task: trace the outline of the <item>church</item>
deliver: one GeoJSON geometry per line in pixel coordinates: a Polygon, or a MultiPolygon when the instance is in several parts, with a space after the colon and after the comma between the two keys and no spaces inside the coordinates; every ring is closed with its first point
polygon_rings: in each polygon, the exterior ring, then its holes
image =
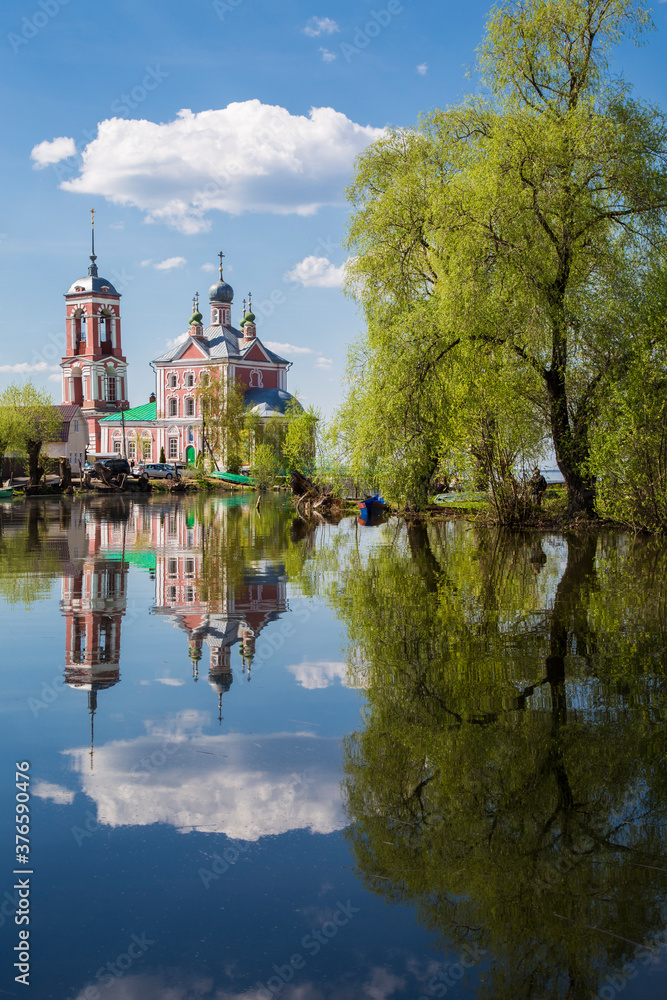
{"type": "Polygon", "coordinates": [[[156,373],[156,389],[147,402],[130,408],[128,397],[128,364],[123,352],[121,335],[120,294],[109,280],[99,275],[96,259],[93,228],[92,251],[87,275],[74,281],[66,293],[66,353],[61,362],[63,403],[79,405],[88,425],[89,455],[119,454],[136,461],[158,461],[163,448],[166,460],[193,464],[198,454],[206,452],[197,390],[204,378],[219,377],[225,386],[235,383],[243,388],[248,408],[263,420],[283,416],[294,398],[287,390],[287,373],[292,364],[266,347],[258,336],[250,299],[244,306],[239,330],[232,325],[233,288],[223,279],[222,251],[219,255],[219,278],[209,289],[210,322],[206,327],[196,299],[188,330],[179,343],[151,363],[156,373]]]}

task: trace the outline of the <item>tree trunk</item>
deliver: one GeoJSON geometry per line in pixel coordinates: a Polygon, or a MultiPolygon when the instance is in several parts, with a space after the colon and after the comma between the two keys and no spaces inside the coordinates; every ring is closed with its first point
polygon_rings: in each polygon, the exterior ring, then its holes
{"type": "Polygon", "coordinates": [[[45,469],[39,465],[39,460],[42,443],[41,441],[28,441],[27,446],[29,470],[29,486],[38,486],[45,469]]]}
{"type": "Polygon", "coordinates": [[[71,467],[68,458],[61,458],[59,461],[60,487],[67,490],[71,485],[71,467]]]}
{"type": "Polygon", "coordinates": [[[545,378],[549,402],[551,429],[557,463],[565,482],[567,493],[567,511],[570,515],[581,513],[593,516],[595,500],[595,479],[584,470],[589,457],[588,434],[588,422],[584,419],[580,420],[578,425],[574,430],[571,424],[568,411],[565,382],[560,370],[552,368],[545,378]]]}

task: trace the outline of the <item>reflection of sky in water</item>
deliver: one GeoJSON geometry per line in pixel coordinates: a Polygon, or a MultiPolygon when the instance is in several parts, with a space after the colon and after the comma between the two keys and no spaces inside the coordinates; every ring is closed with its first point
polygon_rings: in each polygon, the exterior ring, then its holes
{"type": "MultiPolygon", "coordinates": [[[[107,522],[94,514],[100,503],[76,504],[47,503],[37,529],[45,548],[34,567],[25,556],[21,594],[29,592],[30,574],[42,573],[32,606],[0,601],[3,657],[0,710],[3,763],[29,758],[33,783],[33,977],[30,996],[43,1000],[258,1000],[296,953],[305,964],[270,994],[289,1000],[404,1000],[438,996],[437,981],[459,952],[444,953],[399,897],[393,906],[366,889],[343,833],[347,819],[342,806],[342,739],[360,727],[364,677],[352,681],[345,660],[351,655],[343,628],[320,597],[306,598],[289,572],[287,556],[333,542],[364,564],[378,547],[405,554],[409,546],[395,525],[358,530],[353,519],[302,540],[301,527],[290,528],[291,512],[275,516],[269,497],[261,521],[247,502],[226,503],[214,498],[216,544],[223,553],[212,605],[201,599],[202,553],[215,537],[202,531],[195,503],[160,501],[131,506],[107,522]],[[125,957],[136,938],[153,942],[126,964],[125,957]],[[314,952],[314,934],[326,926],[337,928],[314,952]],[[356,910],[348,923],[333,925],[341,905],[356,910]],[[97,973],[119,960],[119,974],[103,979],[97,973]]],[[[565,540],[555,534],[535,537],[524,569],[534,588],[535,603],[524,619],[536,628],[550,611],[568,554],[565,540]]],[[[626,984],[626,1000],[663,997],[665,964],[661,958],[626,984]]],[[[451,992],[461,1000],[476,997],[482,961],[451,992]]],[[[447,566],[447,548],[472,529],[462,524],[442,528],[440,559],[447,566]]],[[[20,505],[15,506],[2,525],[5,542],[24,530],[20,505]]],[[[12,787],[3,783],[3,843],[10,844],[12,787]]],[[[0,996],[21,994],[5,961],[0,980],[0,996]]],[[[585,708],[585,682],[570,688],[571,709],[585,708]]],[[[524,621],[522,610],[498,623],[503,633],[524,621]]],[[[5,916],[2,931],[8,955],[16,932],[5,916]]],[[[547,696],[538,689],[531,705],[549,710],[547,696]]],[[[371,820],[376,805],[370,797],[363,807],[371,820]]],[[[336,575],[325,565],[324,578],[332,585],[336,575]]],[[[11,892],[12,878],[6,873],[3,891],[11,892]]]]}
{"type": "Polygon", "coordinates": [[[183,832],[223,833],[230,838],[253,841],[263,836],[274,835],[301,828],[326,835],[345,826],[340,799],[339,774],[340,753],[339,741],[331,737],[318,737],[312,734],[262,734],[259,743],[254,735],[190,735],[187,731],[196,720],[190,720],[190,726],[178,725],[170,732],[142,736],[133,740],[111,742],[95,749],[94,771],[89,770],[89,748],[67,750],[81,779],[81,788],[96,804],[98,822],[106,826],[142,826],[164,822],[183,832]]]}

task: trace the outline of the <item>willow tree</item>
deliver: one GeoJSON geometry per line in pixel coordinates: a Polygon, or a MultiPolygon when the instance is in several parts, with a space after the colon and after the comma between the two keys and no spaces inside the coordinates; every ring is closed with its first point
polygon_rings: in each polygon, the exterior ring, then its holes
{"type": "Polygon", "coordinates": [[[31,383],[21,384],[13,383],[0,394],[0,465],[5,454],[10,453],[27,459],[29,471],[30,485],[37,485],[44,472],[43,445],[57,440],[62,429],[62,416],[48,392],[37,388],[31,383]]]}
{"type": "Polygon", "coordinates": [[[453,400],[459,399],[455,414],[467,418],[469,369],[483,370],[492,419],[511,423],[529,413],[548,430],[567,489],[570,510],[594,509],[595,479],[590,470],[590,441],[599,402],[633,362],[636,340],[657,308],[652,294],[663,286],[649,280],[663,266],[667,199],[666,126],[663,113],[634,99],[626,81],[611,74],[608,63],[613,46],[628,37],[637,41],[652,22],[639,0],[516,0],[493,8],[479,60],[489,97],[471,97],[456,107],[432,112],[413,129],[391,129],[361,156],[349,195],[354,207],[349,233],[350,289],[365,309],[369,333],[353,368],[348,408],[366,410],[359,424],[378,426],[377,440],[389,442],[379,458],[390,464],[396,461],[396,438],[400,433],[420,447],[405,450],[404,462],[434,464],[435,455],[474,441],[475,420],[450,421],[453,400]],[[498,383],[498,364],[512,377],[498,383]]]}
{"type": "Polygon", "coordinates": [[[204,446],[216,468],[218,458],[228,466],[240,467],[243,461],[243,453],[247,446],[247,406],[243,387],[234,380],[228,382],[223,374],[213,371],[210,376],[202,379],[196,393],[200,403],[202,418],[202,434],[204,446]]]}

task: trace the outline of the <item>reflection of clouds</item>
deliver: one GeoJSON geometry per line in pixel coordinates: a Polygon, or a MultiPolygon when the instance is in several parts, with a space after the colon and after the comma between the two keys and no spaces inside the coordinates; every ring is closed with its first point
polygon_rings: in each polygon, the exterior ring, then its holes
{"type": "Polygon", "coordinates": [[[374,1000],[385,1000],[397,991],[405,988],[405,980],[395,975],[387,969],[380,967],[373,967],[370,978],[364,985],[364,993],[374,1000]]]}
{"type": "Polygon", "coordinates": [[[34,796],[44,799],[49,799],[58,804],[72,804],[76,793],[62,786],[45,781],[38,781],[32,787],[31,791],[34,796]]]}
{"type": "Polygon", "coordinates": [[[180,679],[166,677],[164,678],[155,678],[155,682],[168,686],[182,686],[185,684],[185,680],[180,679]]]}
{"type": "MultiPolygon", "coordinates": [[[[177,984],[168,983],[161,975],[125,975],[104,986],[103,997],[107,1000],[265,1000],[271,994],[267,989],[260,990],[256,986],[240,992],[215,986],[212,979],[203,977],[193,979],[186,984],[180,977],[177,984]]],[[[325,991],[310,982],[300,984],[286,983],[280,991],[281,1000],[342,1000],[353,1000],[355,994],[347,987],[330,986],[325,991]]],[[[97,990],[97,984],[88,984],[76,995],[75,1000],[87,1000],[86,991],[92,986],[97,990]]],[[[94,995],[102,995],[101,991],[94,995]]]]}
{"type": "Polygon", "coordinates": [[[200,735],[197,714],[186,723],[184,712],[179,723],[131,740],[111,742],[96,749],[94,771],[89,771],[89,749],[69,749],[75,770],[80,774],[82,790],[96,802],[98,823],[114,827],[164,822],[182,831],[221,832],[232,838],[250,841],[296,829],[308,829],[314,833],[328,834],[345,826],[339,787],[339,740],[305,733],[252,734],[200,735]]]}
{"type": "Polygon", "coordinates": [[[349,686],[347,678],[347,667],[344,662],[326,661],[304,661],[304,662],[287,666],[288,670],[292,673],[299,684],[306,689],[319,689],[331,686],[337,678],[342,684],[349,686]]]}

